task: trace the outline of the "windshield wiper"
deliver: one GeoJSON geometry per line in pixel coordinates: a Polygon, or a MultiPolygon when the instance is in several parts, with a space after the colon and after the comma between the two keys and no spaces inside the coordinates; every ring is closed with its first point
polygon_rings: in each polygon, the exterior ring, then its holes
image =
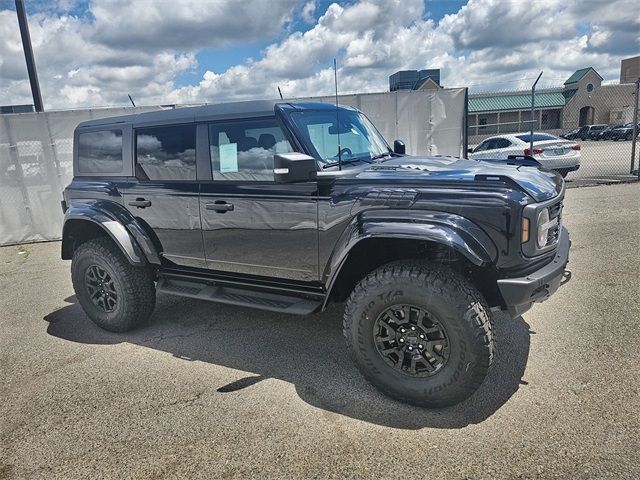
{"type": "Polygon", "coordinates": [[[342,159],[340,163],[336,161],[324,164],[322,167],[324,169],[332,167],[337,166],[341,163],[342,165],[347,164],[359,162],[361,161],[367,163],[372,163],[372,160],[367,158],[361,157],[355,157],[347,159],[342,159]]]}
{"type": "Polygon", "coordinates": [[[392,158],[392,152],[384,152],[386,153],[379,154],[372,157],[371,158],[372,161],[384,158],[388,156],[390,158],[392,158]]]}

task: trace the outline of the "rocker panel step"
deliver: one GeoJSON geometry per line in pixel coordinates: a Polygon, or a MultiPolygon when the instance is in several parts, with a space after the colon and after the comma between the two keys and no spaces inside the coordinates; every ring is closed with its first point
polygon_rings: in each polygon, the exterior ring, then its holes
{"type": "Polygon", "coordinates": [[[234,305],[290,314],[305,315],[310,314],[320,308],[322,301],[317,299],[311,299],[274,293],[258,291],[209,283],[174,279],[161,277],[158,281],[157,286],[158,292],[234,305]]]}

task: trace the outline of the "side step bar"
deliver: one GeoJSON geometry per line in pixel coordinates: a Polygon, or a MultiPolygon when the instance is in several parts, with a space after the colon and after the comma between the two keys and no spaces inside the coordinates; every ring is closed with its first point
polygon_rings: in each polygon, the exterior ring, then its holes
{"type": "Polygon", "coordinates": [[[313,313],[321,307],[323,298],[306,298],[284,294],[259,291],[233,286],[228,286],[209,282],[168,278],[161,276],[157,284],[157,291],[169,294],[234,305],[290,314],[305,315],[313,313]]]}

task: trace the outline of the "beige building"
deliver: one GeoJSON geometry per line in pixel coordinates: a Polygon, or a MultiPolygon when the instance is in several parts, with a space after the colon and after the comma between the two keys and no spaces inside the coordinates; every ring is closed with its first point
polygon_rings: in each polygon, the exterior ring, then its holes
{"type": "MultiPolygon", "coordinates": [[[[588,67],[576,71],[565,81],[562,87],[536,91],[535,106],[535,129],[557,133],[590,124],[624,124],[632,121],[635,87],[634,83],[640,72],[640,56],[621,60],[621,76],[619,84],[602,84],[603,78],[594,68],[588,67]]],[[[531,92],[527,90],[503,93],[469,94],[468,122],[470,142],[476,142],[487,136],[502,133],[511,133],[529,131],[531,123],[531,92]]]]}
{"type": "Polygon", "coordinates": [[[562,111],[562,128],[568,129],[591,124],[620,124],[624,123],[623,115],[611,115],[612,111],[617,112],[622,112],[633,105],[635,85],[631,83],[602,85],[602,78],[593,68],[589,67],[575,72],[564,84],[565,105],[562,111]]]}
{"type": "Polygon", "coordinates": [[[620,84],[628,83],[632,83],[639,79],[640,79],[640,55],[636,56],[621,60],[620,80],[620,84]]]}

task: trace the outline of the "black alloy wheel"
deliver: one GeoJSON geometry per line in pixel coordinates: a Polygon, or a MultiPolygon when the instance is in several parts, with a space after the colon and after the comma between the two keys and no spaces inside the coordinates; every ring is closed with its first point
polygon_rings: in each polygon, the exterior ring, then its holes
{"type": "Polygon", "coordinates": [[[413,377],[426,377],[434,375],[445,365],[449,357],[449,341],[443,325],[432,315],[422,308],[412,305],[394,305],[384,310],[379,316],[374,324],[374,333],[375,343],[378,351],[388,364],[403,373],[413,377]]]}
{"type": "Polygon", "coordinates": [[[115,310],[118,300],[118,296],[113,279],[105,269],[98,265],[90,265],[85,272],[85,283],[88,295],[94,305],[100,310],[107,313],[115,310]]]}

